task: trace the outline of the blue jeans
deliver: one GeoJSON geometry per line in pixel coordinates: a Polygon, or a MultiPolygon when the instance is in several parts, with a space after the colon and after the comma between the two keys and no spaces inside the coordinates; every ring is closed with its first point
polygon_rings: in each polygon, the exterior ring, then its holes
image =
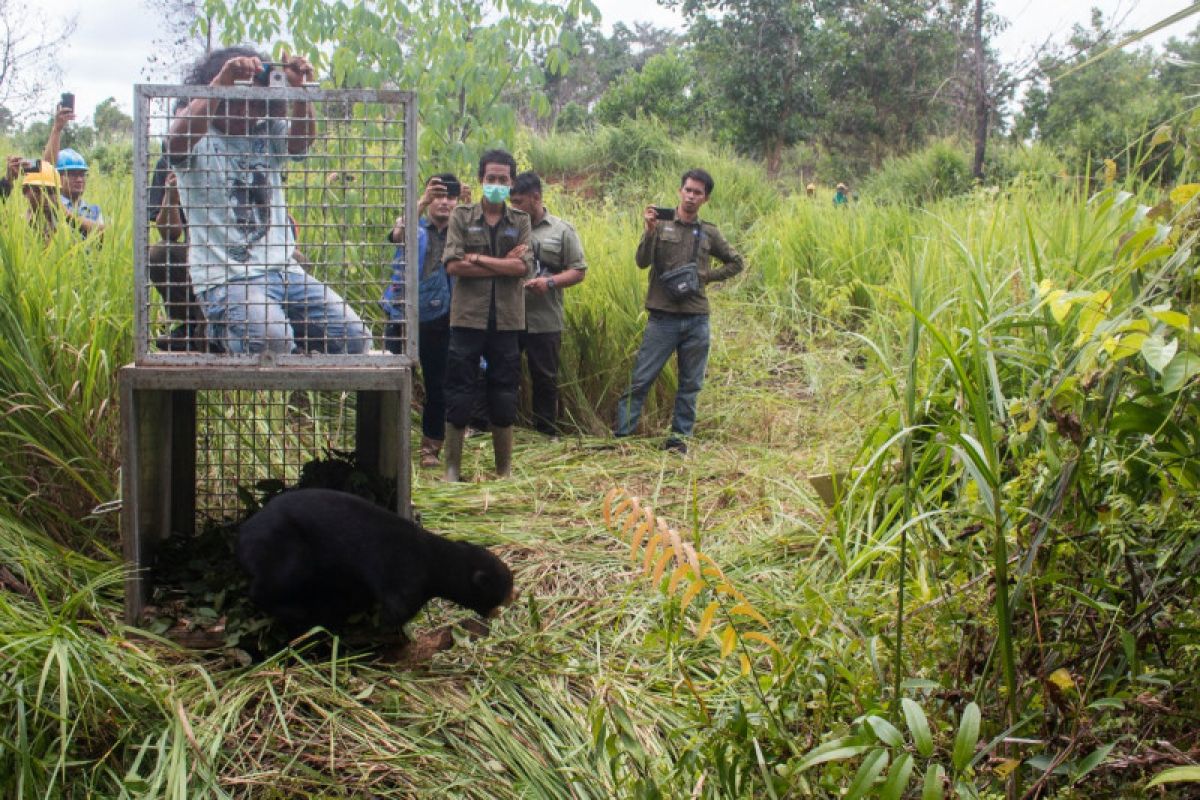
{"type": "Polygon", "coordinates": [[[696,401],[703,382],[709,349],[709,317],[705,314],[672,314],[650,311],[642,343],[637,354],[629,388],[618,401],[617,422],[614,432],[618,437],[632,434],[638,423],[646,396],[673,351],[677,354],[678,372],[678,384],[671,427],[673,433],[682,436],[691,436],[694,427],[696,414],[696,401]]]}
{"type": "Polygon", "coordinates": [[[200,299],[208,325],[208,337],[233,354],[272,352],[285,355],[301,349],[331,353],[361,354],[366,351],[370,340],[369,332],[361,319],[338,294],[307,274],[272,272],[255,278],[218,285],[202,293],[200,299]]]}

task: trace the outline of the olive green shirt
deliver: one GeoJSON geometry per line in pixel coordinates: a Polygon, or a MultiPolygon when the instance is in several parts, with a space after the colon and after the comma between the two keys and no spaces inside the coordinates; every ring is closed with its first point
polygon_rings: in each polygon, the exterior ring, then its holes
{"type": "MultiPolygon", "coordinates": [[[[525,281],[533,274],[533,253],[531,247],[523,257],[526,267],[525,276],[470,277],[456,276],[452,293],[450,326],[487,330],[493,303],[497,331],[523,330],[525,325],[525,281]]],[[[491,230],[484,219],[482,204],[477,203],[469,206],[459,205],[451,215],[442,256],[445,263],[463,259],[468,252],[501,258],[519,244],[530,245],[531,227],[529,216],[523,212],[506,205],[496,228],[494,242],[491,230]]]]}
{"type": "Polygon", "coordinates": [[[714,225],[699,219],[695,225],[666,220],[658,222],[653,232],[643,234],[636,251],[635,260],[639,268],[650,268],[645,306],[648,310],[682,314],[709,314],[709,304],[705,292],[706,284],[727,279],[741,272],[744,266],[742,257],[725,239],[714,225]],[[700,295],[676,302],[663,287],[658,276],[692,261],[694,249],[701,288],[700,295]],[[715,257],[722,265],[711,269],[711,262],[715,257]]]}
{"type": "MultiPolygon", "coordinates": [[[[546,212],[541,220],[532,227],[532,246],[535,258],[536,277],[555,275],[569,269],[587,270],[580,240],[576,231],[571,224],[546,212]]],[[[564,290],[557,286],[543,294],[527,292],[526,301],[526,330],[531,333],[561,332],[564,327],[563,296],[564,290]]]]}

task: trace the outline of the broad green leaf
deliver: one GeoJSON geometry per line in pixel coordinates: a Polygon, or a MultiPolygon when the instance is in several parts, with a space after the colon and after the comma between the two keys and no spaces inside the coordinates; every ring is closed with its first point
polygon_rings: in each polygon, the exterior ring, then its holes
{"type": "Polygon", "coordinates": [[[812,750],[797,762],[794,769],[798,771],[802,771],[818,764],[834,761],[841,761],[854,757],[872,748],[872,744],[862,744],[862,737],[841,737],[820,745],[812,750]]]}
{"type": "Polygon", "coordinates": [[[876,748],[863,761],[843,799],[846,800],[860,800],[872,788],[878,777],[887,766],[889,759],[888,751],[883,748],[876,748]]]}
{"type": "Polygon", "coordinates": [[[1111,302],[1111,293],[1106,291],[1099,291],[1090,295],[1080,309],[1077,325],[1079,333],[1076,342],[1077,346],[1089,339],[1095,331],[1098,325],[1107,318],[1107,312],[1111,302]]]}
{"type": "Polygon", "coordinates": [[[1175,355],[1179,345],[1176,340],[1165,341],[1161,335],[1153,334],[1143,342],[1141,350],[1143,356],[1151,368],[1160,373],[1168,366],[1175,355]]]}
{"type": "Polygon", "coordinates": [[[966,707],[963,712],[958,731],[956,735],[953,750],[952,762],[956,772],[961,772],[971,761],[979,736],[981,716],[979,706],[972,701],[966,707]]]}
{"type": "Polygon", "coordinates": [[[1189,316],[1181,312],[1169,310],[1151,312],[1151,316],[1173,328],[1184,331],[1190,331],[1190,321],[1189,316]]]}
{"type": "MultiPolygon", "coordinates": [[[[1162,124],[1156,129],[1151,139],[1149,147],[1153,148],[1172,142],[1173,133],[1171,125],[1162,124]]],[[[1195,187],[1196,184],[1189,184],[1195,187]]]]}
{"type": "Polygon", "coordinates": [[[1110,752],[1115,746],[1115,742],[1099,747],[1086,757],[1079,761],[1072,771],[1072,784],[1077,782],[1105,760],[1110,752]]]}
{"type": "Polygon", "coordinates": [[[1123,402],[1115,408],[1110,424],[1110,429],[1118,432],[1151,434],[1158,430],[1166,421],[1170,409],[1162,409],[1155,407],[1148,407],[1138,402],[1123,402]]]}
{"type": "Polygon", "coordinates": [[[1119,336],[1108,336],[1102,344],[1106,352],[1115,360],[1123,360],[1139,353],[1147,335],[1143,333],[1134,332],[1119,336]]]}
{"type": "Polygon", "coordinates": [[[885,781],[878,794],[879,800],[900,800],[910,780],[914,766],[912,755],[908,753],[903,753],[895,761],[885,781]]]}
{"type": "Polygon", "coordinates": [[[1068,315],[1074,303],[1074,299],[1068,295],[1065,291],[1060,289],[1051,291],[1046,297],[1045,301],[1048,306],[1055,321],[1059,324],[1063,324],[1068,315]]]}
{"type": "Polygon", "coordinates": [[[904,738],[898,729],[885,719],[874,715],[866,717],[866,722],[881,742],[894,748],[903,748],[904,744],[904,738]]]}
{"type": "Polygon", "coordinates": [[[1147,788],[1150,788],[1168,783],[1178,783],[1182,782],[1193,783],[1200,783],[1200,766],[1192,766],[1191,765],[1171,768],[1159,773],[1147,784],[1147,788]]]}
{"type": "Polygon", "coordinates": [[[941,800],[944,796],[944,771],[941,765],[937,764],[930,764],[927,768],[924,778],[921,796],[922,800],[941,800]]]}
{"type": "Polygon", "coordinates": [[[1200,373],[1200,355],[1187,351],[1177,353],[1162,373],[1163,390],[1169,394],[1180,390],[1194,377],[1200,373]]]}
{"type": "Polygon", "coordinates": [[[927,758],[932,754],[934,747],[931,733],[926,716],[919,704],[908,698],[903,698],[901,702],[906,721],[913,738],[914,745],[921,756],[927,758]]]}

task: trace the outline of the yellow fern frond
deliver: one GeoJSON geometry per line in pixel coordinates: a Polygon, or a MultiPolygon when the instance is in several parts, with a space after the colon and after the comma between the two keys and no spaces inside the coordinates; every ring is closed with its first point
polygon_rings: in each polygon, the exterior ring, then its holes
{"type": "Polygon", "coordinates": [[[783,655],[783,651],[774,641],[771,637],[763,633],[755,631],[752,631],[741,634],[744,641],[755,641],[763,643],[773,649],[781,655],[783,655]]]}
{"type": "Polygon", "coordinates": [[[669,594],[674,594],[677,588],[679,583],[683,578],[693,575],[690,564],[683,564],[674,569],[670,578],[667,589],[669,594]]]}
{"type": "Polygon", "coordinates": [[[719,602],[715,600],[710,602],[702,614],[696,636],[696,640],[701,640],[707,635],[713,624],[717,610],[719,609],[719,602]]]}
{"type": "Polygon", "coordinates": [[[651,576],[651,580],[655,583],[659,583],[668,564],[673,558],[673,554],[669,551],[665,551],[655,565],[654,569],[651,576]]]}
{"type": "Polygon", "coordinates": [[[623,490],[616,488],[612,488],[605,496],[602,505],[604,520],[606,527],[611,527],[612,517],[612,504],[615,498],[623,494],[623,490]]]}
{"type": "Polygon", "coordinates": [[[759,612],[755,609],[747,602],[741,602],[731,608],[729,612],[731,616],[743,616],[752,618],[760,622],[764,625],[768,625],[766,618],[759,612]]]}
{"type": "Polygon", "coordinates": [[[682,542],[678,532],[671,527],[668,531],[667,538],[677,559],[682,562],[685,558],[682,542]]]}
{"type": "Polygon", "coordinates": [[[622,533],[627,536],[639,518],[643,516],[644,512],[637,498],[633,498],[628,514],[622,526],[622,533]]]}
{"type": "Polygon", "coordinates": [[[645,548],[643,567],[644,572],[650,571],[650,565],[655,556],[658,551],[662,541],[662,534],[656,533],[649,540],[645,548]]]}
{"type": "Polygon", "coordinates": [[[705,585],[703,581],[695,578],[685,591],[681,598],[681,608],[682,612],[686,612],[690,604],[699,593],[703,589],[705,585]]]}
{"type": "Polygon", "coordinates": [[[650,525],[648,521],[643,521],[643,523],[636,528],[631,540],[630,560],[636,560],[644,538],[650,529],[650,525]]]}
{"type": "Polygon", "coordinates": [[[722,658],[728,657],[733,651],[737,642],[737,631],[732,627],[726,627],[722,633],[721,638],[721,647],[720,654],[722,658]]]}

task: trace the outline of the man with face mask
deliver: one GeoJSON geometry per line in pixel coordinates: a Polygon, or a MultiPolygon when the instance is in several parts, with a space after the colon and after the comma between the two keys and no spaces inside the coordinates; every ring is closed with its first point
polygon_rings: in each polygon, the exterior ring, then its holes
{"type": "Polygon", "coordinates": [[[480,157],[478,173],[483,196],[481,202],[456,208],[450,218],[443,257],[447,273],[455,279],[451,302],[449,354],[446,379],[446,480],[459,481],[463,440],[475,406],[480,356],[488,362],[484,381],[498,477],[509,475],[520,371],[519,336],[525,325],[525,279],[533,277],[533,259],[530,247],[531,225],[528,215],[506,204],[516,172],[515,158],[504,150],[489,150],[480,157]]]}

